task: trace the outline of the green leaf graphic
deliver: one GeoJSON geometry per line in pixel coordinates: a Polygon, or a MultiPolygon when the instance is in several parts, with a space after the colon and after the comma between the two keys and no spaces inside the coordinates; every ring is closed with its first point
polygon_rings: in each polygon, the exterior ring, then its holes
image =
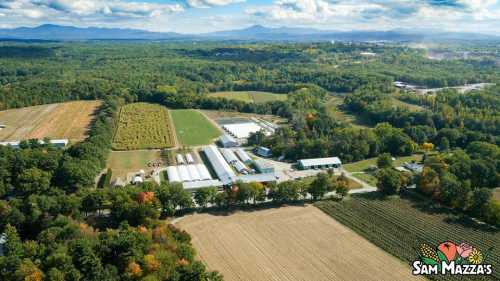
{"type": "Polygon", "coordinates": [[[440,261],[445,261],[447,263],[449,262],[445,255],[440,251],[438,249],[437,253],[438,257],[439,257],[440,261]]]}
{"type": "Polygon", "coordinates": [[[429,265],[435,265],[439,263],[433,259],[425,257],[422,257],[422,260],[424,264],[429,265]]]}

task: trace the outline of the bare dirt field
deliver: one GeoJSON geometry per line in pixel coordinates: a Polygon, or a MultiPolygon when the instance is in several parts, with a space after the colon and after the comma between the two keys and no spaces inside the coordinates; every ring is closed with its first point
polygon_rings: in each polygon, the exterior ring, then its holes
{"type": "Polygon", "coordinates": [[[199,258],[212,270],[217,270],[224,275],[225,280],[312,280],[316,281],[325,280],[334,281],[348,280],[352,281],[387,280],[423,280],[411,275],[410,267],[372,244],[348,228],[339,223],[313,206],[300,207],[292,206],[288,207],[248,212],[239,212],[229,215],[196,214],[187,216],[178,221],[176,225],[190,233],[199,258]]]}
{"type": "Polygon", "coordinates": [[[101,101],[77,101],[72,102],[44,105],[36,106],[0,111],[0,123],[7,127],[0,131],[0,141],[13,141],[31,139],[35,138],[40,139],[47,137],[54,139],[69,139],[75,141],[83,140],[86,136],[97,109],[101,105],[101,101]]]}

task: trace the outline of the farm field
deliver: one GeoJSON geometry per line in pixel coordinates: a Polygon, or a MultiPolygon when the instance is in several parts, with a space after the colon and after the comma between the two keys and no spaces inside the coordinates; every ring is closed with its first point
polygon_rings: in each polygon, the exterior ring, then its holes
{"type": "Polygon", "coordinates": [[[190,233],[192,237],[192,242],[201,260],[212,270],[219,270],[224,276],[224,280],[287,280],[341,281],[346,280],[424,280],[412,276],[409,266],[383,251],[313,206],[298,207],[293,206],[280,208],[246,212],[239,212],[229,215],[196,214],[183,217],[176,225],[190,233]]]}
{"type": "Polygon", "coordinates": [[[116,179],[118,177],[125,179],[127,175],[127,173],[136,172],[142,169],[147,173],[153,170],[153,167],[148,167],[148,163],[152,163],[163,162],[160,150],[137,150],[133,151],[112,151],[109,156],[107,163],[107,168],[112,169],[112,179],[116,179]]]}
{"type": "Polygon", "coordinates": [[[263,103],[273,101],[283,101],[287,99],[287,94],[276,94],[267,92],[249,91],[230,91],[228,92],[222,92],[210,93],[208,97],[215,97],[231,99],[251,103],[263,103]]]}
{"type": "MultiPolygon", "coordinates": [[[[410,262],[416,259],[419,246],[423,243],[435,246],[442,242],[450,240],[456,243],[465,242],[480,249],[485,254],[491,247],[496,246],[488,256],[486,262],[492,264],[494,269],[500,267],[500,232],[490,230],[481,230],[479,225],[473,227],[470,222],[463,222],[457,217],[449,214],[442,210],[432,206],[428,199],[413,196],[417,198],[412,200],[409,194],[406,198],[391,197],[381,200],[376,193],[361,194],[352,195],[350,199],[341,202],[327,201],[319,202],[314,204],[319,208],[343,224],[381,248],[405,262],[410,262]]],[[[500,271],[494,270],[492,276],[474,277],[461,276],[457,277],[433,277],[437,280],[500,280],[500,271]]]]}
{"type": "Polygon", "coordinates": [[[216,126],[201,113],[195,110],[171,110],[170,112],[175,126],[177,138],[182,146],[193,146],[206,145],[212,143],[215,138],[219,137],[222,133],[216,126]]]}
{"type": "Polygon", "coordinates": [[[135,103],[126,105],[121,108],[119,117],[118,128],[115,134],[113,142],[113,149],[118,150],[153,149],[162,148],[166,148],[175,146],[175,137],[170,118],[167,108],[159,105],[144,103],[135,103]]]}
{"type": "Polygon", "coordinates": [[[76,101],[71,102],[36,106],[0,111],[0,123],[8,126],[4,129],[0,130],[0,141],[13,141],[31,139],[42,139],[46,137],[53,139],[68,139],[72,141],[81,141],[87,137],[87,133],[94,118],[96,112],[101,104],[101,101],[76,101]]]}

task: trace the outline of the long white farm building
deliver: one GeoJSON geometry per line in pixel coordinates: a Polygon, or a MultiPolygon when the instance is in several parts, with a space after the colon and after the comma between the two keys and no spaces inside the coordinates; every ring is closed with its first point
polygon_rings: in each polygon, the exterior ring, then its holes
{"type": "Polygon", "coordinates": [[[231,184],[236,179],[236,175],[224,158],[215,145],[210,145],[205,147],[203,151],[210,162],[217,176],[222,182],[225,185],[231,184]]]}
{"type": "Polygon", "coordinates": [[[337,157],[330,157],[328,158],[321,158],[307,159],[303,159],[298,161],[298,165],[300,169],[313,169],[334,168],[340,168],[342,164],[340,159],[337,157]]]}

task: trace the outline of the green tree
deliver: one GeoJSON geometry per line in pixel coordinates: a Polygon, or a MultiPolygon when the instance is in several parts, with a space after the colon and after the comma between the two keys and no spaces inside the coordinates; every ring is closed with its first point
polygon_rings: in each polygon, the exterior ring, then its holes
{"type": "Polygon", "coordinates": [[[391,168],[384,168],[386,169],[381,169],[377,174],[377,189],[381,192],[386,195],[391,195],[398,194],[400,190],[402,184],[401,181],[400,173],[396,170],[391,168]]]}
{"type": "Polygon", "coordinates": [[[24,195],[37,194],[42,194],[47,192],[50,188],[51,174],[47,172],[41,170],[37,168],[31,168],[23,171],[20,175],[18,180],[19,184],[20,193],[24,195]]]}
{"type": "Polygon", "coordinates": [[[382,153],[384,154],[380,154],[377,159],[377,165],[379,169],[392,168],[393,164],[392,156],[388,153],[382,153]]]}
{"type": "Polygon", "coordinates": [[[314,200],[322,199],[326,193],[333,190],[333,186],[331,178],[326,174],[324,173],[319,173],[309,187],[309,192],[314,200]]]}

